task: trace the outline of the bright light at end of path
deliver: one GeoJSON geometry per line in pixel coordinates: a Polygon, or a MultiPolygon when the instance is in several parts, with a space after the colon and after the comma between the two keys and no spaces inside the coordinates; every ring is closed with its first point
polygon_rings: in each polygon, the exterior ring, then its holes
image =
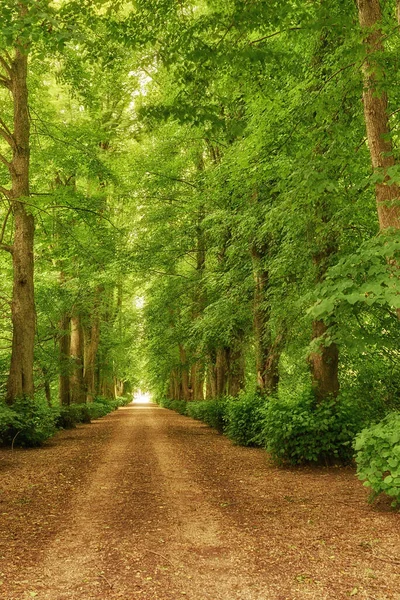
{"type": "Polygon", "coordinates": [[[133,403],[136,404],[146,404],[151,403],[151,394],[148,392],[142,392],[141,390],[137,390],[134,394],[133,399],[133,403]]]}

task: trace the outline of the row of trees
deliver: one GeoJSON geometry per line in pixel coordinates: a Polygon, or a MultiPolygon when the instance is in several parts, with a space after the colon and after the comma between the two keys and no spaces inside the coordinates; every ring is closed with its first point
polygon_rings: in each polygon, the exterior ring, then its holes
{"type": "Polygon", "coordinates": [[[269,2],[212,0],[60,1],[0,0],[4,26],[0,35],[0,167],[3,222],[0,235],[4,276],[1,284],[3,345],[0,351],[4,395],[10,405],[19,395],[33,396],[35,389],[58,395],[62,403],[91,401],[96,395],[122,394],[124,382],[134,384],[144,377],[157,394],[184,400],[235,396],[246,386],[268,394],[312,387],[318,403],[343,391],[392,403],[398,392],[399,297],[398,292],[399,167],[398,8],[395,1],[353,0],[269,2]]]}
{"type": "Polygon", "coordinates": [[[161,396],[188,400],[235,395],[246,386],[268,394],[312,387],[318,403],[342,393],[391,405],[398,395],[398,306],[399,157],[398,152],[398,8],[394,2],[359,0],[357,5],[350,1],[303,3],[204,2],[169,7],[169,27],[159,32],[156,50],[147,54],[146,68],[151,79],[139,113],[150,130],[141,148],[146,169],[138,180],[143,200],[140,255],[155,272],[147,288],[146,322],[151,382],[161,396]]]}
{"type": "Polygon", "coordinates": [[[128,77],[129,68],[123,47],[114,50],[110,35],[104,35],[104,46],[98,49],[96,39],[101,43],[104,3],[83,6],[74,2],[61,3],[56,6],[44,1],[1,2],[2,28],[0,43],[1,92],[0,111],[1,210],[3,219],[1,230],[2,266],[2,346],[0,352],[3,393],[10,406],[20,395],[33,398],[35,391],[50,403],[55,395],[63,405],[92,401],[97,394],[110,398],[123,395],[129,383],[137,325],[129,294],[132,278],[127,271],[127,229],[123,197],[130,196],[115,168],[130,125],[129,106],[135,82],[128,77]]]}

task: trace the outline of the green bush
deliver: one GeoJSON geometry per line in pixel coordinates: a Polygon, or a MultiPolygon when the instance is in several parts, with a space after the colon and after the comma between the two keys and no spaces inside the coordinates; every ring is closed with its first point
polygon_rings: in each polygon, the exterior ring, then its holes
{"type": "Polygon", "coordinates": [[[188,411],[186,411],[188,403],[184,400],[173,400],[166,398],[162,398],[157,401],[158,404],[164,408],[175,411],[182,415],[186,415],[188,411]]]}
{"type": "Polygon", "coordinates": [[[174,400],[170,402],[170,407],[169,405],[170,410],[173,410],[178,413],[182,415],[186,415],[187,411],[187,402],[183,400],[174,400]]]}
{"type": "Polygon", "coordinates": [[[91,419],[98,419],[105,416],[114,410],[114,407],[110,403],[101,401],[101,402],[96,401],[86,404],[91,419]]]}
{"type": "Polygon", "coordinates": [[[263,445],[263,438],[266,398],[257,394],[251,393],[243,393],[237,398],[227,398],[224,414],[225,423],[224,432],[229,438],[237,444],[244,446],[259,446],[263,445]]]}
{"type": "Polygon", "coordinates": [[[400,413],[394,412],[386,416],[381,422],[361,431],[356,438],[354,446],[356,452],[357,474],[360,480],[364,481],[364,485],[372,490],[370,500],[373,501],[379,494],[384,493],[393,498],[392,506],[400,506],[400,413]]]}
{"type": "Polygon", "coordinates": [[[363,425],[361,415],[357,407],[344,398],[340,399],[333,399],[317,404],[312,391],[306,391],[299,398],[285,400],[271,398],[265,411],[264,429],[263,434],[266,441],[266,447],[274,459],[279,463],[299,464],[308,462],[323,463],[327,464],[336,461],[347,463],[351,461],[353,457],[352,443],[356,434],[361,430],[363,425]]]}
{"type": "Polygon", "coordinates": [[[14,413],[10,426],[6,431],[3,431],[2,438],[4,443],[14,443],[19,446],[32,447],[38,446],[55,433],[56,429],[55,423],[56,417],[53,410],[45,403],[36,401],[27,397],[21,397],[14,402],[11,408],[12,413],[14,413]]]}
{"type": "Polygon", "coordinates": [[[115,401],[114,402],[116,403],[117,407],[121,407],[129,405],[132,401],[132,397],[127,396],[123,396],[121,397],[116,397],[115,401]]]}
{"type": "Polygon", "coordinates": [[[195,401],[187,403],[187,415],[195,419],[199,420],[216,429],[221,433],[223,432],[225,424],[225,415],[227,400],[225,398],[217,400],[195,401]]]}
{"type": "Polygon", "coordinates": [[[15,427],[16,423],[16,414],[11,408],[4,404],[0,402],[0,443],[6,443],[9,437],[8,433],[10,429],[15,427]]]}
{"type": "Polygon", "coordinates": [[[72,404],[68,406],[62,406],[57,409],[56,414],[55,424],[58,429],[70,429],[75,427],[79,423],[85,423],[87,424],[91,422],[90,411],[87,404],[72,404]]]}
{"type": "Polygon", "coordinates": [[[155,401],[162,407],[168,409],[170,409],[170,407],[172,400],[167,398],[166,398],[162,397],[164,398],[159,398],[155,401]]]}

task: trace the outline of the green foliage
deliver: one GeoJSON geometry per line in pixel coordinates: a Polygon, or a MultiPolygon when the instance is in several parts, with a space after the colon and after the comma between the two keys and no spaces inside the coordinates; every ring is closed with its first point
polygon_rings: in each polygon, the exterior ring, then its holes
{"type": "Polygon", "coordinates": [[[252,393],[241,393],[238,398],[227,398],[224,418],[225,422],[224,433],[234,442],[242,446],[259,446],[263,445],[264,420],[267,400],[264,396],[252,393]]]}
{"type": "Polygon", "coordinates": [[[58,429],[70,429],[76,427],[77,424],[82,423],[86,423],[86,424],[91,422],[90,412],[87,404],[72,404],[69,406],[62,406],[56,410],[56,417],[55,424],[58,429]]]}
{"type": "Polygon", "coordinates": [[[227,401],[225,398],[220,398],[222,399],[190,402],[187,405],[187,415],[195,419],[200,420],[221,433],[223,433],[225,424],[227,401]]]}
{"type": "Polygon", "coordinates": [[[357,435],[354,446],[356,452],[357,474],[360,480],[364,481],[364,485],[372,490],[370,500],[373,501],[379,494],[383,493],[393,498],[392,506],[400,506],[400,413],[389,413],[382,421],[363,430],[357,435]]]}
{"type": "Polygon", "coordinates": [[[10,419],[8,427],[3,426],[3,431],[1,435],[2,442],[8,444],[14,443],[15,445],[27,447],[32,447],[39,446],[55,433],[56,429],[55,423],[56,416],[53,410],[45,403],[28,398],[21,397],[16,400],[12,406],[13,409],[1,408],[1,414],[10,419]]]}
{"type": "Polygon", "coordinates": [[[10,436],[10,432],[16,423],[17,417],[15,413],[11,408],[4,404],[0,402],[0,443],[6,443],[10,436]]]}
{"type": "Polygon", "coordinates": [[[175,411],[182,415],[186,415],[187,413],[187,407],[188,403],[186,401],[182,400],[173,400],[166,398],[161,398],[158,403],[164,408],[175,411]]]}
{"type": "Polygon", "coordinates": [[[90,424],[91,420],[100,418],[116,410],[120,407],[125,406],[131,402],[131,398],[127,397],[118,397],[115,399],[109,399],[102,397],[97,397],[93,403],[72,404],[68,406],[62,406],[55,409],[55,425],[57,429],[70,429],[76,427],[77,424],[90,424]]]}
{"type": "Polygon", "coordinates": [[[101,397],[97,397],[93,402],[86,404],[91,419],[98,419],[116,410],[117,406],[111,401],[101,397]]]}
{"type": "Polygon", "coordinates": [[[358,407],[344,398],[327,400],[317,405],[312,391],[306,391],[301,395],[295,398],[289,397],[285,399],[271,398],[266,409],[263,434],[267,450],[278,463],[286,463],[294,465],[310,462],[329,464],[333,462],[349,463],[353,457],[352,443],[355,436],[362,428],[362,415],[358,407]]]}

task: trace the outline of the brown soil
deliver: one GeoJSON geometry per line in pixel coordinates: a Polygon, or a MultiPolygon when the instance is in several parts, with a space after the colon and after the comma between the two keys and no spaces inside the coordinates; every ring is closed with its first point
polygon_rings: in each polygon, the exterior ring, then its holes
{"type": "Polygon", "coordinates": [[[279,469],[271,465],[265,451],[235,447],[230,441],[200,423],[154,406],[129,406],[93,424],[60,433],[41,450],[0,450],[0,599],[5,600],[88,600],[92,599],[157,600],[284,600],[360,598],[374,600],[400,600],[400,517],[384,500],[372,507],[366,503],[367,492],[350,468],[279,469]]]}

